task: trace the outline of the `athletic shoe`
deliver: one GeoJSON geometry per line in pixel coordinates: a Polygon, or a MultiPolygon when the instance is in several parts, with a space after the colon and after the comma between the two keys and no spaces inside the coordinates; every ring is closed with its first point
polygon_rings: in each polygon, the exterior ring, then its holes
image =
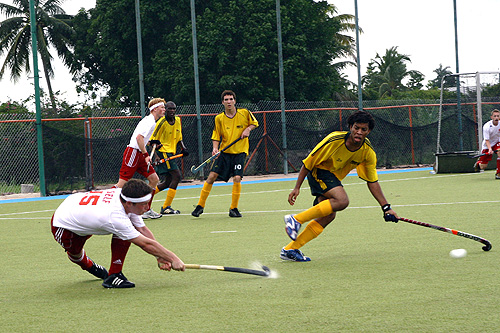
{"type": "Polygon", "coordinates": [[[242,216],[238,209],[236,208],[234,208],[229,210],[229,217],[242,217],[242,216]]]}
{"type": "Polygon", "coordinates": [[[299,262],[306,262],[311,261],[310,257],[308,257],[304,256],[302,252],[298,249],[285,250],[285,248],[283,247],[280,254],[280,258],[284,260],[294,261],[299,262]]]}
{"type": "Polygon", "coordinates": [[[476,162],[474,165],[474,172],[480,172],[481,170],[479,163],[476,162]]]}
{"type": "Polygon", "coordinates": [[[291,239],[295,241],[297,237],[299,231],[301,227],[301,223],[299,223],[291,214],[289,215],[284,216],[284,220],[286,225],[285,228],[286,232],[291,239]]]}
{"type": "Polygon", "coordinates": [[[197,205],[191,214],[192,216],[197,217],[198,217],[203,213],[204,209],[202,206],[198,205],[197,205]]]}
{"type": "Polygon", "coordinates": [[[136,285],[132,282],[127,280],[127,278],[123,275],[122,271],[118,273],[112,274],[107,277],[102,284],[103,287],[108,288],[132,288],[136,285]]]}
{"type": "Polygon", "coordinates": [[[155,212],[151,209],[147,210],[142,216],[143,219],[149,219],[147,218],[156,219],[162,217],[162,215],[155,212]]]}
{"type": "Polygon", "coordinates": [[[160,211],[161,214],[180,214],[180,211],[178,210],[172,209],[171,206],[168,206],[165,208],[162,207],[160,211]]]}
{"type": "Polygon", "coordinates": [[[88,271],[88,272],[98,278],[102,279],[106,279],[108,276],[108,271],[104,267],[93,262],[93,266],[86,270],[88,271]]]}
{"type": "Polygon", "coordinates": [[[500,174],[496,174],[495,177],[495,179],[500,179],[500,174]]]}

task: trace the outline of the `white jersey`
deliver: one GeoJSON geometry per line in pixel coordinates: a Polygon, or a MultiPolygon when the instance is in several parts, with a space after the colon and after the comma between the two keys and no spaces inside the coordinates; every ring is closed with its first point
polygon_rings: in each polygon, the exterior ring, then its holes
{"type": "Polygon", "coordinates": [[[489,140],[490,144],[491,148],[492,147],[499,142],[500,142],[500,120],[496,126],[494,125],[492,120],[491,120],[487,122],[486,122],[483,127],[483,136],[482,149],[489,149],[486,145],[485,140],[489,140]]]}
{"type": "Polygon", "coordinates": [[[138,124],[135,129],[128,145],[130,147],[140,150],[140,148],[137,142],[137,137],[140,133],[144,138],[145,145],[147,144],[153,133],[155,128],[156,122],[154,116],[151,114],[142,119],[138,124]]]}
{"type": "Polygon", "coordinates": [[[123,240],[129,240],[138,237],[140,234],[136,227],[143,227],[145,224],[141,216],[134,214],[127,214],[120,200],[121,187],[113,189],[72,194],[63,201],[54,214],[53,222],[53,226],[63,228],[71,231],[81,236],[92,235],[104,235],[113,234],[123,240]]]}

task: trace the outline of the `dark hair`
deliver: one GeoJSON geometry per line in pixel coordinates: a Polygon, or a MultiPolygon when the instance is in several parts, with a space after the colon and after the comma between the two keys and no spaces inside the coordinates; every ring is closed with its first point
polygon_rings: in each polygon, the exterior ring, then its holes
{"type": "Polygon", "coordinates": [[[235,100],[236,100],[236,94],[231,90],[224,90],[221,95],[221,99],[222,101],[224,100],[224,96],[228,95],[232,95],[235,100]]]}
{"type": "Polygon", "coordinates": [[[131,198],[139,198],[144,196],[150,193],[152,193],[153,190],[148,184],[141,180],[137,179],[130,179],[130,180],[126,182],[122,189],[122,192],[124,196],[131,198]]]}
{"type": "Polygon", "coordinates": [[[350,127],[351,127],[356,123],[367,123],[369,127],[370,131],[374,129],[375,123],[374,119],[371,114],[365,111],[360,110],[355,112],[349,116],[347,121],[349,126],[350,127]]]}

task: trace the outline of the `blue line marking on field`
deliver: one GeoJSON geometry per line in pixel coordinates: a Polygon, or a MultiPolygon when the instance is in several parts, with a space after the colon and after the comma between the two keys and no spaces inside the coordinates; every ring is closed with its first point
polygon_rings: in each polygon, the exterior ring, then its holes
{"type": "MultiPolygon", "coordinates": [[[[9,199],[5,200],[0,200],[0,204],[13,203],[30,202],[35,201],[54,200],[65,199],[70,195],[58,195],[56,196],[41,197],[31,198],[9,199]]],[[[395,169],[381,170],[377,171],[378,174],[382,174],[403,173],[417,171],[429,171],[434,169],[431,167],[424,168],[400,169],[395,169]]],[[[242,183],[245,184],[270,183],[274,182],[291,181],[296,181],[296,177],[287,177],[289,178],[284,178],[266,179],[246,181],[243,179],[242,183]]],[[[202,188],[203,184],[189,185],[185,185],[179,184],[179,188],[185,189],[202,188]]],[[[213,186],[232,186],[232,182],[228,183],[214,183],[213,186]]],[[[357,176],[357,173],[351,173],[347,176],[357,176]]]]}

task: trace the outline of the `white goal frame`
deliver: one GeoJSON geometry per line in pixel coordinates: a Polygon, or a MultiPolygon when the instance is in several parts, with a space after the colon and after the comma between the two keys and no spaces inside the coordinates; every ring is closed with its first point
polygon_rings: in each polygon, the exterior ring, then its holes
{"type": "MultiPolygon", "coordinates": [[[[436,153],[445,153],[442,148],[440,144],[441,130],[442,108],[443,104],[443,92],[445,79],[449,77],[471,76],[475,75],[476,83],[476,96],[477,110],[478,138],[478,147],[481,147],[483,139],[482,126],[483,122],[482,117],[482,108],[481,87],[481,83],[480,79],[481,75],[494,74],[500,75],[500,71],[493,71],[489,72],[462,73],[448,74],[443,76],[441,80],[440,95],[440,99],[438,119],[438,127],[437,142],[436,153]]],[[[436,165],[437,163],[437,155],[436,157],[436,165]]]]}

